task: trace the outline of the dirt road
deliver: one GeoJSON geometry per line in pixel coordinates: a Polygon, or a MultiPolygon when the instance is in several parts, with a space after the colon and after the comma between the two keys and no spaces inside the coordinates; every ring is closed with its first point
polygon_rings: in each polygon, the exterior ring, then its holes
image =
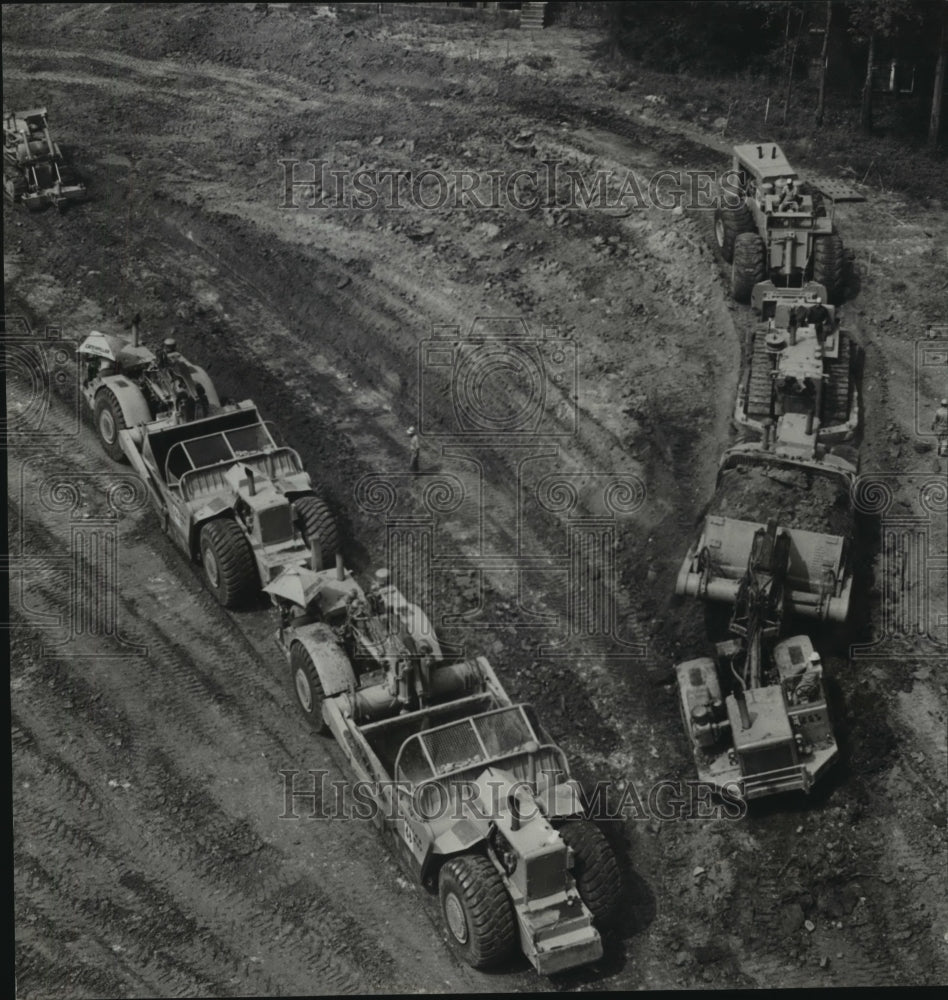
{"type": "MultiPolygon", "coordinates": [[[[282,160],[330,160],[338,169],[516,171],[553,158],[579,172],[703,168],[721,165],[720,140],[664,116],[642,95],[607,91],[582,32],[517,33],[407,21],[337,19],[280,9],[67,5],[37,9],[6,6],[2,21],[6,104],[45,103],[92,196],[62,216],[4,210],[6,310],[75,344],[91,329],[124,331],[139,310],[148,339],[173,335],[231,399],[253,398],[299,453],[341,521],[347,564],[364,574],[385,560],[389,526],[365,490],[373,477],[397,485],[393,516],[425,514],[424,478],[406,486],[408,424],[422,424],[424,474],[461,483],[462,501],[437,512],[433,617],[478,611],[477,627],[445,626],[445,639],[488,656],[512,693],[534,703],[584,779],[622,780],[642,789],[693,776],[668,671],[677,656],[704,651],[701,609],[671,607],[668,596],[725,443],[748,315],[730,305],[701,212],[494,208],[307,207],[287,208],[282,160]],[[420,346],[441,329],[522,317],[530,336],[566,343],[576,360],[535,438],[443,445],[438,429],[457,419],[449,397],[420,405],[432,378],[420,346]],[[540,482],[573,484],[580,514],[603,516],[598,476],[634,486],[607,526],[615,570],[602,591],[615,608],[616,642],[582,646],[567,636],[567,657],[539,656],[536,646],[562,640],[562,627],[522,628],[523,612],[566,615],[562,579],[496,568],[460,575],[450,565],[488,552],[558,560],[569,550],[563,491],[528,509],[523,498],[540,482]],[[623,643],[646,643],[644,660],[623,643]]],[[[17,974],[21,996],[243,995],[377,991],[523,991],[548,987],[523,962],[493,977],[458,966],[445,945],[436,904],[406,880],[369,823],[286,819],[282,770],[346,772],[332,744],[314,739],[296,715],[266,610],[225,614],[173,548],[123,470],[104,457],[88,424],[76,426],[65,386],[53,391],[36,440],[33,383],[8,367],[11,558],[26,588],[14,609],[12,672],[17,974]],[[75,628],[76,612],[107,594],[116,602],[89,617],[116,622],[113,631],[75,628]],[[85,521],[116,557],[104,569],[85,521]]],[[[948,904],[944,901],[946,688],[942,666],[913,651],[862,665],[839,649],[827,661],[839,694],[846,762],[814,801],[776,801],[741,821],[634,817],[608,830],[623,855],[629,903],[601,964],[552,981],[553,988],[936,983],[948,972],[948,904]]],[[[907,504],[934,470],[915,428],[914,338],[945,312],[946,219],[875,194],[841,216],[842,235],[856,256],[848,308],[866,349],[864,470],[896,474],[893,502],[907,504]]],[[[887,572],[870,526],[866,540],[864,641],[881,627],[887,572]]],[[[917,383],[926,406],[943,376],[934,369],[917,383]]],[[[935,516],[931,551],[946,552],[935,516]]],[[[516,405],[523,383],[502,384],[516,405]]]]}

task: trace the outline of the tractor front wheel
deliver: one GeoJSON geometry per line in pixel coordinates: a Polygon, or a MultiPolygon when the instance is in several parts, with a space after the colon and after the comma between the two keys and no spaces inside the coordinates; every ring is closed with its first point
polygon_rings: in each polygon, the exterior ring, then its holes
{"type": "Polygon", "coordinates": [[[734,254],[735,241],[738,236],[745,233],[753,233],[755,229],[753,215],[746,203],[735,209],[720,208],[715,211],[714,224],[715,241],[725,262],[730,264],[733,260],[734,254]]]}
{"type": "Polygon", "coordinates": [[[443,917],[452,947],[473,968],[482,969],[497,965],[511,954],[517,941],[516,923],[512,904],[503,880],[490,860],[482,855],[462,855],[447,862],[441,870],[439,880],[439,894],[443,917]]]}
{"type": "Polygon", "coordinates": [[[119,431],[128,428],[120,405],[112,390],[105,388],[96,397],[94,412],[94,417],[96,429],[105,450],[114,461],[121,462],[127,461],[119,442],[119,431]]]}
{"type": "Polygon", "coordinates": [[[298,707],[312,729],[321,734],[329,733],[322,716],[322,704],[325,698],[325,691],[309,652],[298,641],[292,645],[290,656],[290,675],[298,707]]]}
{"type": "Polygon", "coordinates": [[[329,566],[334,562],[338,548],[338,532],[333,514],[323,500],[316,496],[309,495],[298,498],[293,504],[304,540],[309,546],[314,541],[318,543],[323,567],[329,566]]]}
{"type": "Polygon", "coordinates": [[[208,586],[223,606],[233,608],[249,603],[259,587],[259,579],[251,547],[241,528],[232,519],[222,518],[209,521],[202,529],[200,539],[202,563],[208,586]]]}
{"type": "Polygon", "coordinates": [[[764,280],[765,247],[762,239],[755,233],[742,233],[735,238],[731,280],[731,294],[736,301],[745,303],[750,300],[754,286],[764,280]]]}
{"type": "Polygon", "coordinates": [[[835,234],[815,238],[813,250],[813,280],[825,286],[829,302],[836,302],[842,282],[843,262],[843,246],[841,238],[835,234]]]}
{"type": "Polygon", "coordinates": [[[580,896],[599,926],[606,926],[615,915],[621,896],[620,876],[617,861],[610,845],[598,827],[588,819],[570,820],[560,828],[559,832],[563,840],[573,851],[575,860],[572,872],[580,896]]]}

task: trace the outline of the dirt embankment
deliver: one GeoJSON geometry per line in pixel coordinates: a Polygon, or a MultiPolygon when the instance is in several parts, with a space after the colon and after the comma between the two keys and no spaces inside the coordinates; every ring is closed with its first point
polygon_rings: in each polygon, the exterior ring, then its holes
{"type": "MultiPolygon", "coordinates": [[[[253,398],[300,453],[343,524],[348,562],[362,572],[386,558],[387,522],[359,502],[356,486],[367,474],[396,480],[407,464],[405,427],[420,420],[419,345],[443,325],[469,329],[477,316],[525,317],[532,331],[550,326],[576,346],[576,433],[544,447],[530,483],[514,446],[443,450],[438,435],[423,436],[423,470],[460,478],[465,502],[437,522],[437,540],[447,554],[430,592],[433,617],[481,608],[479,628],[444,627],[445,639],[488,654],[511,693],[532,701],[585,780],[604,778],[648,788],[693,776],[667,669],[677,656],[705,651],[700,609],[670,606],[673,578],[712,488],[737,381],[745,312],[728,303],[703,216],[649,209],[616,216],[580,208],[391,210],[332,207],[286,210],[279,159],[326,159],[346,169],[532,169],[551,153],[579,171],[704,167],[724,161],[721,145],[637,94],[607,90],[583,32],[492,32],[481,27],[312,17],[305,8],[260,12],[207,5],[12,7],[4,8],[4,86],[7,103],[47,103],[59,138],[88,180],[92,201],[61,216],[4,210],[5,287],[36,327],[56,323],[73,343],[91,329],[125,329],[139,310],[152,341],[171,333],[231,398],[253,398]],[[581,642],[559,658],[539,653],[563,628],[524,628],[523,606],[567,620],[570,604],[562,583],[493,570],[456,573],[450,559],[482,552],[562,557],[569,515],[535,486],[553,473],[573,478],[580,516],[605,511],[587,490],[600,474],[638,477],[645,495],[614,521],[610,586],[621,636],[646,643],[646,660],[581,642]]],[[[21,995],[241,994],[393,989],[528,990],[544,985],[520,966],[492,979],[455,965],[444,946],[436,905],[409,885],[367,823],[281,822],[280,768],[327,767],[338,780],[346,775],[332,746],[314,740],[296,717],[266,612],[223,615],[144,510],[119,516],[122,635],[149,648],[147,657],[109,661],[116,639],[92,635],[53,656],[34,639],[15,646],[13,668],[17,964],[21,995]]],[[[845,763],[815,801],[775,803],[743,820],[631,817],[607,826],[622,855],[629,900],[603,963],[554,983],[555,988],[927,983],[943,980],[948,917],[939,880],[945,854],[943,739],[946,692],[928,661],[899,656],[865,664],[829,657],[845,763]]],[[[855,254],[851,302],[866,350],[864,467],[899,474],[894,502],[914,503],[908,480],[933,460],[915,429],[915,384],[926,407],[939,376],[913,369],[912,333],[945,311],[942,259],[948,220],[876,199],[839,212],[844,239],[855,254]]],[[[31,578],[24,633],[44,638],[49,616],[69,614],[55,559],[69,543],[73,515],[35,501],[43,478],[74,474],[93,513],[112,475],[88,427],[34,453],[11,451],[10,465],[27,490],[10,508],[15,540],[31,578]]],[[[899,569],[883,560],[867,554],[867,640],[885,630],[887,585],[899,569]]],[[[825,510],[818,486],[782,492],[782,514],[805,518],[825,510]]],[[[400,491],[398,517],[425,511],[420,489],[400,491]]],[[[743,479],[734,510],[757,504],[743,479]]]]}

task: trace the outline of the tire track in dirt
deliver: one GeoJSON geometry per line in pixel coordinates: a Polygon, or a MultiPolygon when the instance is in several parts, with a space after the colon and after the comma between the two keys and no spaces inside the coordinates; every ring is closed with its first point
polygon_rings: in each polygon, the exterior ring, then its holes
{"type": "MultiPolygon", "coordinates": [[[[123,825],[121,816],[97,822],[86,819],[86,826],[107,831],[115,825],[130,831],[138,815],[158,807],[148,820],[142,843],[131,844],[133,854],[161,858],[161,879],[189,887],[185,898],[203,884],[202,907],[212,906],[216,924],[228,911],[226,937],[240,939],[251,927],[266,940],[266,929],[271,926],[274,938],[292,934],[306,945],[306,965],[298,966],[299,956],[280,953],[267,964],[292,982],[303,982],[314,977],[338,990],[351,991],[354,987],[353,968],[368,969],[385,960],[376,948],[359,953],[355,967],[336,960],[336,953],[346,954],[363,939],[352,919],[337,917],[334,904],[315,882],[291,874],[269,881],[269,894],[294,885],[304,887],[310,904],[300,923],[269,915],[269,904],[263,902],[246,915],[240,913],[247,905],[238,886],[256,883],[262,864],[275,874],[285,862],[278,850],[261,840],[245,821],[225,815],[207,791],[205,778],[190,778],[143,735],[148,723],[144,716],[136,718],[98,710],[95,689],[62,669],[72,717],[78,712],[84,721],[84,766],[100,774],[115,772],[113,745],[120,746],[121,773],[136,791],[123,825]],[[94,747],[91,741],[96,734],[100,739],[94,747]],[[318,925],[319,938],[311,931],[318,925]]],[[[56,799],[77,795],[81,802],[89,795],[88,785],[68,776],[56,799]]],[[[249,954],[258,938],[246,940],[244,954],[249,954]]],[[[212,968],[202,957],[195,967],[212,968]]],[[[269,982],[268,990],[277,992],[279,983],[269,982]]],[[[245,974],[260,969],[243,967],[245,974]]],[[[128,877],[142,878],[135,870],[128,877]]],[[[21,726],[20,747],[25,744],[21,726]]]]}
{"type": "MultiPolygon", "coordinates": [[[[594,704],[603,704],[609,708],[608,713],[600,710],[596,707],[592,707],[589,711],[585,713],[588,718],[597,718],[608,719],[610,726],[618,726],[619,724],[613,713],[613,699],[605,682],[607,679],[600,676],[593,681],[591,677],[588,681],[581,673],[573,674],[573,679],[578,682],[582,689],[585,689],[586,697],[592,697],[594,700],[594,704]]],[[[401,308],[401,317],[405,317],[403,322],[401,318],[396,325],[400,327],[406,327],[408,317],[414,314],[402,304],[401,308]]],[[[268,360],[276,352],[272,343],[268,347],[261,350],[261,354],[266,353],[264,364],[268,364],[268,360]]],[[[504,477],[504,473],[501,465],[493,474],[494,483],[501,481],[504,477]]],[[[313,290],[311,279],[308,283],[304,282],[300,287],[306,287],[311,294],[313,290]]],[[[389,301],[394,300],[399,293],[393,289],[389,294],[389,301]]],[[[571,733],[569,739],[573,742],[585,742],[581,737],[578,741],[575,735],[571,733]]],[[[265,391],[262,398],[273,398],[273,391],[265,391]]],[[[326,285],[334,279],[331,268],[326,280],[326,285]]],[[[382,311],[386,314],[385,323],[391,322],[388,316],[388,310],[387,308],[382,311]]],[[[265,323],[261,323],[258,328],[262,330],[268,329],[265,323]]],[[[302,271],[299,270],[299,263],[297,262],[297,272],[302,280],[302,271]]],[[[594,444],[596,440],[594,436],[589,439],[589,444],[594,444]]],[[[298,308],[302,309],[302,300],[300,300],[298,308]]],[[[579,463],[585,462],[583,458],[579,458],[579,463]]],[[[445,318],[449,316],[445,311],[445,318]]],[[[634,733],[631,741],[634,742],[634,733]]],[[[358,320],[358,316],[353,317],[358,320]]],[[[392,357],[397,357],[397,353],[392,357]]],[[[254,395],[258,395],[255,390],[254,395]]],[[[578,467],[582,468],[581,463],[578,467]]],[[[383,292],[385,287],[383,283],[383,292]]],[[[357,427],[357,421],[354,421],[357,427]]],[[[301,313],[300,316],[305,315],[301,313]]]]}
{"type": "MultiPolygon", "coordinates": [[[[369,311],[364,314],[358,311],[363,306],[359,302],[346,312],[347,316],[360,319],[374,311],[378,317],[378,325],[369,325],[368,335],[363,338],[369,343],[374,336],[382,341],[393,343],[393,347],[389,354],[383,355],[387,361],[378,367],[383,369],[392,367],[388,362],[389,358],[393,359],[397,368],[398,352],[395,339],[386,337],[386,324],[390,321],[385,317],[394,316],[399,317],[399,322],[412,311],[401,300],[398,277],[387,272],[382,279],[377,299],[369,295],[369,311]]],[[[773,814],[756,819],[755,827],[761,834],[761,842],[773,849],[773,854],[760,858],[749,854],[744,860],[747,886],[743,900],[738,896],[738,905],[753,898],[755,881],[761,876],[761,870],[777,861],[779,865],[783,857],[781,850],[789,839],[796,819],[793,808],[788,807],[786,819],[773,814]]],[[[792,978],[799,975],[801,982],[818,980],[819,973],[813,970],[808,970],[795,959],[788,971],[783,968],[779,954],[781,942],[772,945],[768,943],[767,949],[758,949],[737,941],[734,946],[739,949],[737,953],[741,960],[746,961],[749,974],[760,982],[783,981],[783,977],[792,978]],[[759,972],[755,964],[760,950],[764,950],[765,956],[760,968],[765,971],[759,972]],[[794,970],[799,964],[799,972],[794,970]]],[[[345,243],[339,243],[337,248],[333,247],[328,259],[325,254],[317,262],[314,269],[309,260],[302,262],[296,272],[301,288],[309,289],[312,284],[312,273],[307,274],[308,266],[315,270],[319,279],[314,294],[319,294],[321,301],[331,302],[334,295],[333,285],[344,278],[348,267],[341,264],[345,257],[345,243]],[[325,270],[317,265],[321,263],[327,264],[325,270]]],[[[627,713],[631,715],[641,714],[647,716],[660,710],[674,712],[673,698],[655,694],[643,689],[642,683],[629,680],[622,692],[624,697],[618,704],[636,706],[636,711],[627,713]]],[[[655,741],[652,745],[658,748],[656,752],[664,755],[667,761],[669,739],[674,742],[676,749],[680,749],[677,744],[683,744],[683,739],[674,727],[663,720],[654,727],[647,727],[648,732],[638,734],[639,743],[630,743],[637,751],[641,749],[643,754],[647,753],[648,742],[641,746],[643,736],[655,741]]],[[[682,876],[680,880],[686,883],[690,881],[690,867],[686,868],[682,867],[680,871],[668,871],[667,866],[663,866],[664,875],[656,875],[656,880],[663,877],[666,882],[662,896],[667,913],[678,914],[681,918],[681,922],[685,927],[689,927],[689,918],[674,901],[678,898],[679,886],[676,882],[677,876],[682,876]]],[[[655,935],[654,953],[639,955],[641,969],[642,965],[665,968],[668,964],[669,954],[666,947],[663,952],[667,937],[655,935]]],[[[439,302],[437,293],[433,290],[426,290],[424,297],[418,298],[419,309],[432,316],[441,316],[444,308],[439,302]]],[[[345,443],[342,449],[344,453],[343,461],[339,464],[331,467],[328,477],[334,489],[336,483],[347,482],[346,476],[349,474],[351,453],[345,455],[345,443]]],[[[889,950],[895,946],[889,944],[878,935],[873,941],[879,952],[879,962],[893,966],[901,960],[889,950]]],[[[347,441],[362,441],[371,437],[364,429],[360,429],[358,418],[347,418],[354,426],[345,428],[339,426],[347,441]]],[[[681,556],[673,551],[683,537],[690,535],[690,527],[685,529],[683,523],[669,533],[668,545],[669,559],[681,556]]],[[[322,419],[327,409],[331,412],[337,400],[346,398],[338,391],[330,391],[327,397],[328,402],[319,411],[315,399],[309,407],[311,412],[317,412],[322,419]]],[[[875,835],[882,837],[886,835],[885,831],[881,826],[870,830],[857,826],[857,835],[863,842],[862,847],[864,855],[867,841],[872,840],[875,835]]],[[[265,379],[259,382],[264,391],[260,398],[267,401],[272,399],[281,400],[292,397],[293,393],[276,395],[272,393],[273,385],[265,379]]],[[[271,268],[265,263],[255,263],[247,268],[251,278],[256,277],[256,283],[260,285],[259,275],[272,273],[271,268]]],[[[845,938],[840,949],[845,952],[849,950],[845,946],[847,940],[852,939],[858,941],[867,933],[858,927],[850,930],[848,925],[844,930],[845,938]]],[[[387,455],[400,457],[399,433],[393,429],[387,449],[387,455]]],[[[354,284],[348,289],[354,298],[362,298],[366,284],[354,272],[353,277],[354,284]]],[[[365,357],[371,356],[372,352],[361,348],[351,352],[351,364],[357,367],[363,365],[365,357]]],[[[341,123],[353,135],[357,135],[364,131],[368,126],[356,119],[341,123]]],[[[253,230],[248,230],[249,234],[240,234],[240,239],[236,243],[238,255],[252,243],[254,236],[253,230]]],[[[193,138],[202,138],[205,133],[192,122],[181,130],[193,138]]],[[[232,230],[222,225],[219,220],[212,220],[212,227],[217,227],[225,244],[232,230]]],[[[882,927],[887,925],[882,912],[872,912],[871,927],[882,927]]],[[[700,452],[700,443],[707,440],[707,430],[696,430],[696,443],[693,454],[700,452]]],[[[652,136],[649,130],[642,131],[639,125],[639,131],[631,137],[634,141],[651,141],[652,136]]],[[[382,384],[387,386],[387,395],[382,397],[383,404],[394,396],[397,402],[397,395],[391,382],[386,382],[383,377],[382,384]]],[[[734,838],[727,838],[722,846],[722,852],[733,851],[738,841],[734,838]]],[[[765,933],[773,933],[776,917],[771,913],[765,922],[765,933]]],[[[859,964],[863,958],[854,958],[854,977],[862,981],[863,973],[859,964]]],[[[586,113],[581,105],[577,105],[577,114],[580,121],[595,117],[586,113]]],[[[662,866],[662,859],[659,851],[650,852],[655,866],[662,866]]],[[[200,202],[196,200],[191,210],[199,218],[203,212],[200,202]]],[[[846,976],[848,967],[845,960],[839,965],[839,977],[846,976]]],[[[524,106],[524,113],[533,119],[536,111],[533,106],[524,106]]],[[[690,846],[692,857],[700,844],[700,834],[690,846]]],[[[679,835],[677,839],[681,847],[685,848],[689,847],[686,837],[679,835]]],[[[337,333],[341,336],[346,333],[345,324],[340,321],[337,333]]],[[[612,129],[614,123],[600,118],[598,123],[612,129]]],[[[110,295],[108,282],[103,282],[102,296],[110,295]]],[[[429,261],[418,257],[413,259],[424,265],[427,274],[429,261]]],[[[375,414],[368,410],[363,416],[363,426],[368,415],[375,423],[375,414]]],[[[145,253],[145,263],[150,263],[159,258],[145,253]]],[[[722,393],[728,401],[732,398],[729,385],[722,393]]],[[[802,872],[799,879],[809,888],[808,877],[802,872]]],[[[883,894],[882,898],[887,901],[895,898],[894,893],[883,894]]],[[[243,334],[239,330],[236,340],[239,349],[243,334]]],[[[695,157],[704,162],[705,153],[695,153],[695,157]]],[[[472,273],[480,268],[475,262],[471,262],[472,273]]],[[[498,478],[503,472],[503,466],[498,466],[496,472],[498,478]]],[[[443,110],[435,110],[434,115],[439,116],[447,113],[443,110]]],[[[148,132],[148,122],[142,124],[142,131],[148,132]]],[[[862,947],[856,947],[856,955],[862,955],[862,947]]],[[[270,237],[270,242],[277,242],[279,235],[270,237]]],[[[392,246],[398,246],[400,256],[404,248],[393,242],[392,246]]],[[[301,373],[307,371],[304,361],[300,369],[301,373]]],[[[818,921],[818,934],[822,932],[822,924],[818,921]]],[[[214,152],[212,143],[204,148],[214,152]]],[[[620,751],[616,751],[616,756],[621,764],[620,751]]],[[[192,351],[193,357],[201,358],[196,351],[192,351]]],[[[276,311],[272,301],[268,309],[276,311]]],[[[372,447],[379,448],[379,443],[377,439],[372,447]]],[[[534,683],[542,685],[545,677],[534,683]]],[[[831,969],[836,964],[831,955],[831,969]]],[[[716,921],[712,918],[707,922],[709,926],[716,921]]],[[[346,491],[342,488],[337,495],[343,495],[346,491]]],[[[208,138],[213,130],[205,130],[208,138]]],[[[478,113],[482,115],[485,109],[479,108],[478,113]]],[[[882,906],[877,902],[873,901],[872,906],[882,906]]],[[[378,370],[372,374],[378,380],[378,370]]],[[[333,389],[333,382],[328,382],[329,388],[333,389]]],[[[720,907],[713,912],[719,916],[720,907]]],[[[198,186],[194,185],[191,190],[199,190],[198,186]]],[[[604,699],[600,699],[596,706],[601,705],[604,699]]],[[[476,280],[477,274],[473,273],[471,278],[476,280]]],[[[906,863],[905,858],[900,855],[902,863],[906,863]]],[[[305,304],[301,298],[300,308],[305,304]]],[[[537,107],[541,106],[542,102],[537,101],[537,107]]],[[[405,287],[409,288],[409,283],[405,281],[405,287]]],[[[538,87],[539,81],[532,81],[538,87]]],[[[696,329],[695,333],[700,335],[700,330],[696,329]]],[[[711,435],[716,441],[718,435],[711,435]]],[[[435,147],[433,140],[429,145],[435,147]]],[[[260,329],[266,329],[265,323],[260,329]]],[[[765,885],[765,890],[769,892],[769,888],[765,885]]],[[[644,942],[647,949],[649,942],[644,942]]],[[[293,336],[298,335],[294,329],[293,336]]],[[[818,836],[820,828],[816,827],[818,836]]],[[[617,127],[616,131],[623,131],[617,127]]],[[[393,419],[393,426],[397,423],[393,419]]],[[[293,325],[287,322],[288,327],[293,325]]],[[[384,269],[380,266],[380,272],[384,269]]]]}
{"type": "MultiPolygon", "coordinates": [[[[122,849],[160,862],[157,877],[185,913],[204,914],[199,936],[210,951],[193,959],[195,968],[220,970],[220,983],[233,977],[230,959],[221,964],[217,939],[241,941],[236,961],[241,980],[254,982],[271,995],[284,991],[283,984],[321,982],[333,990],[351,992],[369,977],[374,987],[401,980],[392,957],[373,929],[379,923],[380,897],[360,900],[354,910],[338,901],[352,898],[348,873],[318,880],[301,872],[302,864],[286,864],[287,833],[277,838],[285,847],[271,846],[274,823],[263,837],[244,820],[221,811],[218,788],[209,794],[206,774],[181,768],[157,746],[176,744],[175,757],[187,760],[217,745],[222,735],[233,757],[256,753],[292,764],[318,765],[329,746],[314,740],[292,713],[273,703],[273,691],[285,698],[285,691],[259,670],[257,658],[239,628],[208,626],[215,616],[213,602],[203,593],[197,602],[202,625],[194,620],[194,586],[182,586],[181,568],[165,564],[157,577],[135,584],[119,603],[126,638],[149,648],[149,668],[136,677],[134,698],[129,698],[119,659],[110,669],[85,668],[58,661],[49,677],[69,691],[69,718],[82,717],[84,773],[113,774],[118,752],[122,774],[135,790],[118,816],[108,827],[138,832],[122,849]],[[260,963],[246,964],[257,942],[273,939],[276,943],[260,963]],[[150,621],[140,617],[140,608],[163,607],[150,621]],[[282,905],[294,893],[304,895],[306,904],[282,905]],[[160,601],[165,573],[173,587],[160,601]],[[241,886],[256,886],[249,900],[241,886]]],[[[348,858],[380,853],[374,833],[362,824],[320,824],[310,829],[337,858],[345,844],[348,858]]],[[[123,583],[136,580],[135,567],[155,563],[155,551],[133,539],[146,530],[150,512],[127,515],[123,529],[119,577],[123,583]]],[[[13,512],[34,554],[62,549],[69,539],[22,515],[22,505],[13,512]]],[[[63,613],[64,591],[52,580],[31,588],[31,611],[63,613]]],[[[17,745],[27,753],[43,720],[18,716],[17,745]]],[[[56,459],[60,475],[100,466],[79,448],[66,462],[56,459]]],[[[420,958],[418,932],[400,927],[392,936],[411,948],[420,958]]],[[[24,494],[33,494],[45,469],[27,463],[24,494]]],[[[252,784],[273,789],[276,772],[267,764],[252,784]]],[[[77,795],[77,778],[69,779],[56,798],[77,795]]],[[[92,636],[79,645],[84,651],[102,650],[102,639],[92,636]]],[[[278,814],[282,800],[276,789],[266,795],[278,814]]],[[[207,984],[194,983],[179,990],[208,992],[207,984]]],[[[121,657],[123,649],[114,642],[104,648],[121,657]]],[[[126,875],[137,883],[146,876],[133,869],[126,875]]],[[[383,882],[391,881],[392,865],[384,866],[383,882]]],[[[399,907],[388,889],[389,913],[399,907]]],[[[61,738],[61,726],[54,722],[53,740],[61,738]]],[[[441,959],[425,956],[426,968],[441,959]]],[[[409,988],[417,973],[406,970],[409,988]]],[[[32,701],[20,683],[19,696],[32,701]]],[[[457,979],[457,968],[451,964],[450,979],[457,979]]],[[[90,490],[85,505],[96,506],[90,490]]]]}
{"type": "Polygon", "coordinates": [[[65,914],[59,898],[39,900],[46,879],[29,875],[29,859],[25,870],[14,861],[14,877],[17,896],[15,907],[17,925],[19,929],[15,949],[17,995],[24,998],[42,1000],[79,996],[131,996],[148,992],[147,984],[129,970],[119,967],[119,961],[113,951],[95,947],[82,940],[83,948],[93,953],[88,957],[74,955],[74,942],[83,938],[83,932],[69,914],[65,914]],[[23,928],[29,928],[36,938],[36,943],[23,941],[23,928]]]}
{"type": "MultiPolygon", "coordinates": [[[[275,86],[270,81],[280,78],[274,72],[230,69],[209,63],[184,63],[178,60],[165,59],[153,60],[139,58],[118,52],[101,50],[94,54],[79,50],[18,48],[11,51],[11,61],[14,65],[21,60],[39,60],[45,65],[59,61],[67,63],[82,62],[94,67],[101,64],[125,71],[122,80],[112,76],[114,92],[139,94],[143,91],[160,94],[180,107],[182,99],[206,100],[210,89],[216,95],[248,102],[261,114],[292,104],[294,113],[320,111],[327,105],[324,99],[304,95],[297,81],[286,77],[282,81],[283,86],[275,86]],[[128,78],[133,74],[143,79],[141,84],[128,78]],[[191,93],[188,89],[188,82],[197,85],[191,93]]],[[[74,83],[108,86],[105,70],[95,74],[31,71],[31,79],[50,79],[65,84],[74,83]]],[[[14,70],[12,74],[5,68],[4,73],[18,80],[26,75],[14,70]]]]}

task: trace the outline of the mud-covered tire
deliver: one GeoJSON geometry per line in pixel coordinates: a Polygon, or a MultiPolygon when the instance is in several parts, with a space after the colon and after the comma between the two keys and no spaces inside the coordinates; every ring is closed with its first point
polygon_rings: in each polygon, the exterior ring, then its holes
{"type": "Polygon", "coordinates": [[[731,295],[736,301],[744,303],[749,302],[754,286],[764,280],[765,248],[763,241],[756,233],[744,233],[737,236],[735,240],[731,279],[731,295]]]}
{"type": "Polygon", "coordinates": [[[251,547],[243,532],[236,522],[228,518],[219,518],[205,524],[201,531],[200,546],[202,565],[208,587],[224,607],[235,608],[249,603],[258,591],[260,582],[251,547]]]}
{"type": "Polygon", "coordinates": [[[735,242],[737,237],[742,234],[755,232],[753,215],[746,203],[735,209],[721,208],[716,209],[714,219],[714,228],[715,242],[725,262],[729,264],[733,262],[735,242]]]}
{"type": "Polygon", "coordinates": [[[28,191],[28,184],[25,178],[19,172],[15,172],[5,178],[5,188],[8,198],[15,203],[21,201],[28,191]]]}
{"type": "Polygon", "coordinates": [[[573,877],[581,898],[600,927],[608,926],[615,917],[621,897],[621,889],[619,868],[614,852],[599,828],[588,819],[569,820],[559,830],[561,837],[574,853],[573,877]]]}
{"type": "Polygon", "coordinates": [[[815,238],[813,250],[813,280],[825,286],[829,300],[832,304],[837,301],[842,282],[844,261],[843,243],[840,237],[835,233],[815,238]]]}
{"type": "Polygon", "coordinates": [[[488,858],[478,855],[462,855],[447,862],[441,870],[439,878],[439,895],[443,918],[451,946],[460,957],[476,970],[495,966],[511,955],[518,939],[513,907],[502,878],[488,858]]]}
{"type": "Polygon", "coordinates": [[[298,524],[307,546],[314,540],[319,544],[322,566],[327,568],[334,562],[338,548],[338,531],[333,514],[322,499],[315,496],[308,495],[298,498],[293,504],[298,524]]]}
{"type": "Polygon", "coordinates": [[[324,735],[328,733],[328,728],[325,724],[322,712],[322,705],[325,698],[325,691],[309,652],[298,642],[293,642],[290,653],[290,680],[297,706],[311,728],[316,732],[324,735]]]}
{"type": "Polygon", "coordinates": [[[109,457],[118,462],[128,462],[119,442],[119,431],[128,429],[118,400],[111,389],[103,388],[96,396],[94,410],[94,418],[96,431],[103,446],[109,457]]]}

